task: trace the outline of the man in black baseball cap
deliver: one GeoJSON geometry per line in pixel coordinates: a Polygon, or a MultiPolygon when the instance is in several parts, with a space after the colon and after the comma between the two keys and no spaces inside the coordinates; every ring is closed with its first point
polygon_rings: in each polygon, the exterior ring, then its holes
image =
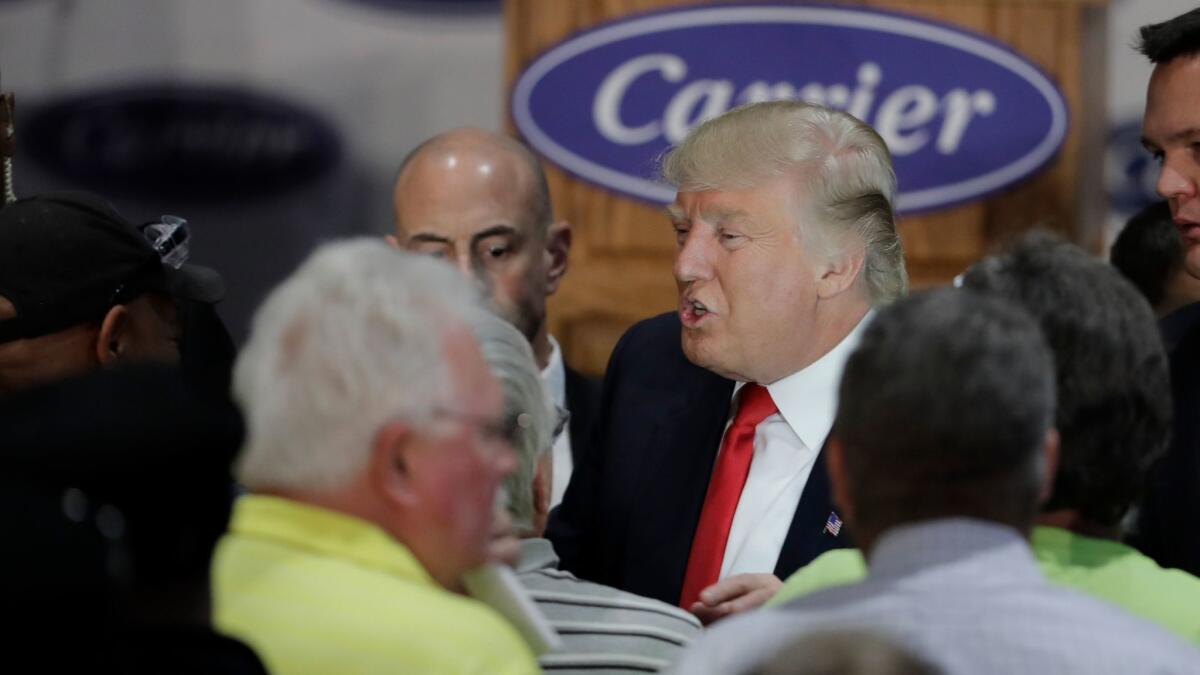
{"type": "Polygon", "coordinates": [[[180,331],[176,299],[209,303],[219,300],[224,291],[220,276],[212,270],[185,264],[188,237],[181,221],[170,219],[140,228],[127,221],[102,199],[83,193],[57,193],[24,198],[0,209],[0,394],[124,361],[178,362],[180,331]]]}

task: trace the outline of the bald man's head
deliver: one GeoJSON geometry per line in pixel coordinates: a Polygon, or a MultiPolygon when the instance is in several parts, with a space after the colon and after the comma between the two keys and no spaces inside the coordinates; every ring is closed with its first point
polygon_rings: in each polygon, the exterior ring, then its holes
{"type": "Polygon", "coordinates": [[[546,181],[537,158],[520,141],[482,129],[465,128],[442,133],[421,144],[406,157],[398,171],[393,197],[396,226],[395,243],[404,248],[446,259],[480,287],[497,312],[529,337],[542,366],[550,355],[545,329],[545,297],[555,291],[565,271],[571,233],[566,223],[553,223],[546,181]]]}
{"type": "MultiPolygon", "coordinates": [[[[405,179],[406,173],[412,173],[429,165],[435,166],[451,157],[469,157],[478,162],[491,163],[503,167],[502,172],[519,180],[527,220],[544,233],[553,219],[547,182],[539,161],[525,143],[505,135],[477,128],[459,128],[434,136],[419,145],[404,158],[397,174],[397,194],[401,180],[405,179]]],[[[445,163],[439,164],[444,170],[452,171],[454,167],[447,167],[445,163]]]]}

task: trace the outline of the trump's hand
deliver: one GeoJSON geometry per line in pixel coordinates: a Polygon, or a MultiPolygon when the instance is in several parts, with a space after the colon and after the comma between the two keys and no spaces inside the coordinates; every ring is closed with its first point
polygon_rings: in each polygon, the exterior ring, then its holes
{"type": "Polygon", "coordinates": [[[759,607],[769,600],[782,586],[781,579],[771,574],[739,574],[727,578],[707,587],[700,593],[699,601],[694,603],[689,609],[705,626],[725,617],[759,607]]]}

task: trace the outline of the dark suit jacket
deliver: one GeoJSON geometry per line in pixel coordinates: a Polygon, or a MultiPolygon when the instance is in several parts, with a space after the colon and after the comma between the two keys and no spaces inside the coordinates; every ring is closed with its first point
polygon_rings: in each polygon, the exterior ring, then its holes
{"type": "MultiPolygon", "coordinates": [[[[1200,518],[1200,322],[1191,322],[1169,353],[1172,391],[1175,409],[1173,436],[1168,450],[1151,471],[1141,509],[1137,532],[1130,542],[1162,566],[1178,568],[1194,575],[1200,575],[1200,537],[1195,534],[1200,518]]],[[[1170,327],[1160,324],[1166,332],[1170,327]]]]}
{"type": "MultiPolygon", "coordinates": [[[[677,605],[691,544],[730,407],[734,383],[690,363],[681,351],[679,319],[672,312],[632,326],[615,347],[606,375],[592,449],[576,469],[561,506],[552,513],[547,533],[561,559],[560,567],[581,577],[677,605]]],[[[775,570],[782,579],[828,549],[852,545],[844,528],[839,538],[822,532],[832,509],[822,452],[813,469],[793,519],[775,570]]]]}
{"type": "Polygon", "coordinates": [[[601,383],[599,379],[581,374],[564,364],[566,405],[570,415],[567,431],[570,438],[573,466],[578,468],[591,445],[592,431],[597,417],[601,395],[601,383]]]}

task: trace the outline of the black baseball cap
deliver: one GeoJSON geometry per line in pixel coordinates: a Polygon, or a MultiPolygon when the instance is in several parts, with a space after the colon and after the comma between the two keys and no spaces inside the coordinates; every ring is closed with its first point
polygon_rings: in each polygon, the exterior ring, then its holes
{"type": "Polygon", "coordinates": [[[103,199],[86,193],[52,193],[21,199],[0,209],[0,295],[14,304],[17,317],[0,321],[0,343],[49,334],[102,317],[112,306],[128,302],[149,291],[210,304],[224,296],[224,282],[214,270],[185,263],[177,268],[165,263],[141,230],[123,217],[103,199]]]}

